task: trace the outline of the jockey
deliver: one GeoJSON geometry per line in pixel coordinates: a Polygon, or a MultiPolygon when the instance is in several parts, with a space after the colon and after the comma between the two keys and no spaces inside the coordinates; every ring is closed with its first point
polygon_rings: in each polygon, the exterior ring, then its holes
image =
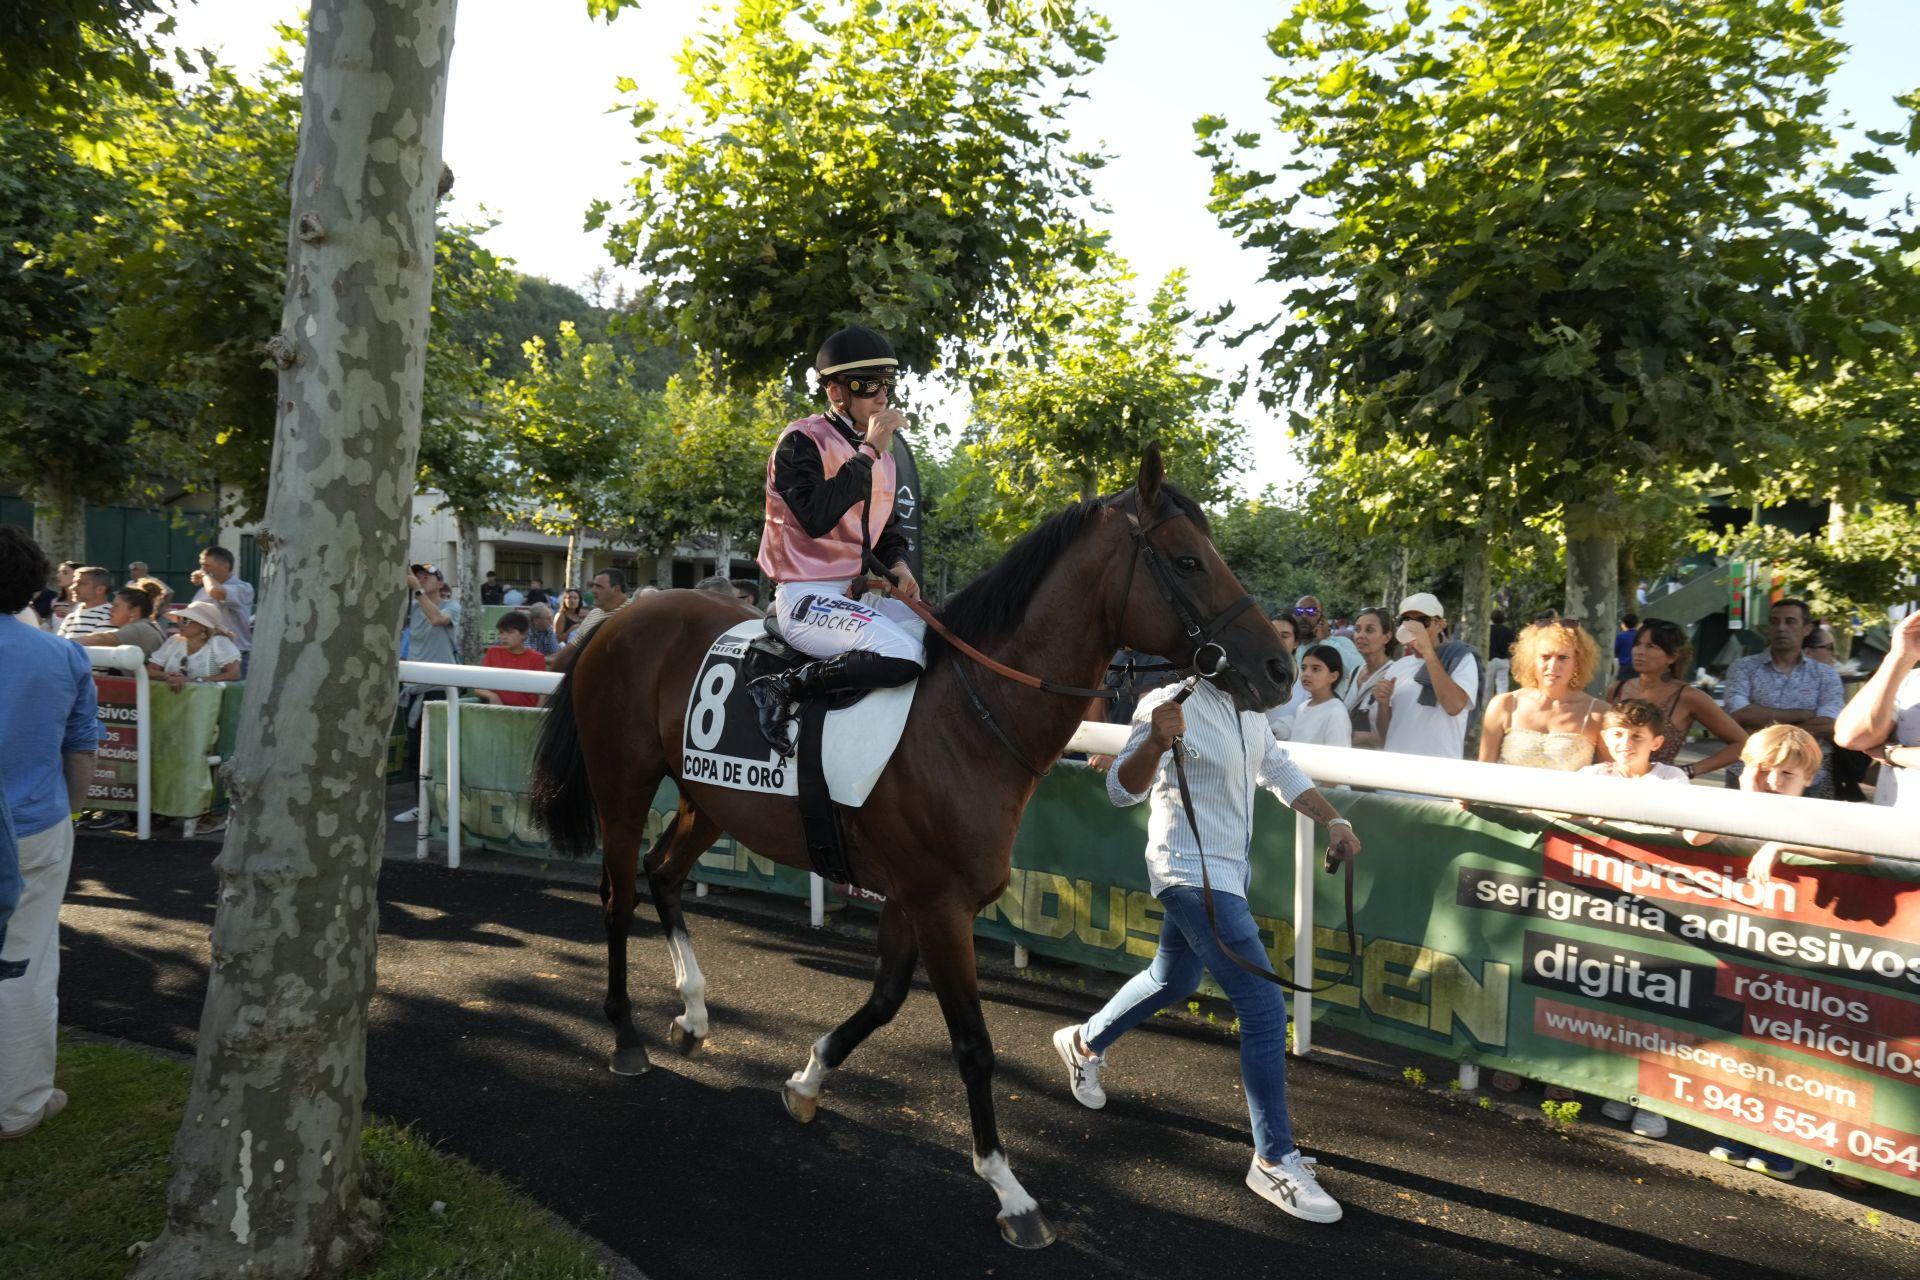
{"type": "Polygon", "coordinates": [[[827,412],[790,423],[778,439],[767,469],[764,524],[757,563],[777,585],[772,608],[785,642],[816,660],[757,680],[752,687],[764,734],[783,755],[791,754],[786,732],[789,704],[841,691],[898,687],[918,677],[924,665],[924,624],[902,602],[872,596],[853,599],[852,585],[866,573],[866,551],[893,570],[895,594],[918,599],[919,587],[907,563],[908,545],[894,507],[896,464],[889,447],[905,416],[888,405],[898,363],[889,341],[871,329],[854,325],[830,335],[816,356],[815,371],[828,402],[827,412]]]}

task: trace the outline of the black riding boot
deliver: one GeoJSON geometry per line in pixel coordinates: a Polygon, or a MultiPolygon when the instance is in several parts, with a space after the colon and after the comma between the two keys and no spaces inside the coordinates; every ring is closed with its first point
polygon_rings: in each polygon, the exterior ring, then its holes
{"type": "Polygon", "coordinates": [[[851,651],[811,662],[757,679],[749,687],[757,708],[762,734],[783,758],[794,754],[788,733],[792,704],[844,691],[892,688],[907,684],[921,674],[922,668],[910,659],[890,657],[866,651],[851,651]]]}

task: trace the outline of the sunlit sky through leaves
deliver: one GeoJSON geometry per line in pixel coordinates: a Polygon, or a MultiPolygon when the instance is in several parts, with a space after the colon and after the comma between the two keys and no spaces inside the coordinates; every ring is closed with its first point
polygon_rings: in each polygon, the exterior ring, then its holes
{"type": "MultiPolygon", "coordinates": [[[[588,19],[583,0],[460,0],[446,131],[446,159],[457,175],[453,213],[464,218],[486,213],[500,223],[487,242],[527,271],[579,288],[593,269],[609,265],[598,235],[583,231],[583,212],[595,198],[618,200],[634,141],[625,114],[610,111],[617,78],[628,77],[668,110],[684,100],[673,62],[706,6],[691,0],[648,0],[610,25],[588,19]]],[[[1265,127],[1264,79],[1274,68],[1264,35],[1284,6],[1272,0],[1210,0],[1182,5],[1156,0],[1112,0],[1100,5],[1115,33],[1106,62],[1087,82],[1088,99],[1075,105],[1069,120],[1077,145],[1102,149],[1113,158],[1096,179],[1099,196],[1111,211],[1097,219],[1140,276],[1143,296],[1168,270],[1188,269],[1193,303],[1202,311],[1234,301],[1242,316],[1272,314],[1280,291],[1257,280],[1263,266],[1217,227],[1205,206],[1211,174],[1193,151],[1192,121],[1204,114],[1221,114],[1238,130],[1265,127]]],[[[1834,103],[1864,128],[1894,129],[1903,123],[1892,97],[1920,85],[1910,51],[1920,46],[1920,0],[1851,0],[1841,35],[1853,49],[1831,86],[1834,103]]],[[[180,0],[177,41],[190,48],[210,47],[244,70],[261,64],[275,41],[274,20],[294,21],[295,10],[261,0],[180,0]]],[[[1249,399],[1243,410],[1251,430],[1252,466],[1242,487],[1287,486],[1301,475],[1280,422],[1249,399]]],[[[1920,198],[1920,160],[1902,155],[1891,194],[1920,198]]],[[[1231,373],[1233,353],[1214,349],[1205,357],[1218,373],[1231,373]]],[[[957,417],[961,408],[949,401],[932,409],[957,417]]]]}

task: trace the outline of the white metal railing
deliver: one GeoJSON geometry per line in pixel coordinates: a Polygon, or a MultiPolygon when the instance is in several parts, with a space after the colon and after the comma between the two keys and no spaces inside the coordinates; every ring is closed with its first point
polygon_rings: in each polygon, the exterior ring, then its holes
{"type": "MultiPolygon", "coordinates": [[[[1875,855],[1920,864],[1920,824],[1911,813],[1875,806],[1702,787],[1649,785],[1629,780],[1533,768],[1346,748],[1287,744],[1288,753],[1318,785],[1363,787],[1435,798],[1486,802],[1510,808],[1529,808],[1875,855]]],[[[458,690],[464,686],[549,694],[560,682],[559,674],[402,661],[399,672],[404,681],[445,686],[448,692],[448,862],[459,866],[458,690]]],[[[1294,972],[1300,985],[1311,985],[1314,957],[1315,829],[1311,820],[1297,813],[1295,824],[1294,972]]],[[[1125,725],[1084,722],[1065,750],[1110,755],[1121,750],[1130,729],[1125,725]]],[[[1311,995],[1300,994],[1294,1008],[1295,1052],[1302,1055],[1311,1048],[1311,995]]],[[[420,778],[420,822],[416,856],[426,857],[428,796],[423,751],[420,778]]],[[[813,924],[823,923],[823,886],[815,875],[810,894],[813,924]]]]}
{"type": "MultiPolygon", "coordinates": [[[[1287,744],[1288,753],[1319,786],[1350,785],[1436,798],[1488,802],[1506,807],[1537,809],[1875,855],[1904,862],[1920,862],[1920,820],[1889,808],[1695,786],[1648,785],[1630,780],[1532,768],[1326,746],[1287,744]]],[[[1297,984],[1312,985],[1314,954],[1314,824],[1303,815],[1296,815],[1293,973],[1297,984]]],[[[1125,743],[1128,726],[1084,723],[1068,749],[1114,755],[1125,743]]],[[[1296,1054],[1311,1049],[1311,995],[1298,994],[1293,1012],[1296,1054]]]]}
{"type": "MultiPolygon", "coordinates": [[[[93,668],[129,672],[136,686],[136,804],[137,838],[143,841],[151,838],[151,786],[152,730],[150,714],[150,678],[146,669],[147,655],[136,645],[80,646],[93,668]]],[[[70,803],[77,809],[84,806],[85,797],[70,797],[70,803]]]]}

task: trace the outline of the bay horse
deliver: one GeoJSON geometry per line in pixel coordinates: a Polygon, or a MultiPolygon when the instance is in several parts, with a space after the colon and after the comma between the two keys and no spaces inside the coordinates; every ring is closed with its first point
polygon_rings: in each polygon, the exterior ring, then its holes
{"type": "MultiPolygon", "coordinates": [[[[995,1059],[978,996],[973,918],[1005,890],[1017,826],[1041,774],[1057,760],[1082,719],[1088,702],[1019,686],[990,674],[934,634],[899,746],[865,805],[842,816],[856,882],[885,894],[878,922],[878,965],[870,997],[845,1022],[813,1044],[807,1064],[782,1087],[788,1112],[802,1122],[813,1119],[826,1074],[901,1007],[919,961],[937,994],[969,1105],[976,1171],[996,1192],[1001,1234],[1016,1247],[1042,1248],[1055,1238],[1043,1212],[1011,1173],[997,1130],[991,1088],[995,1059]]],[[[672,590],[636,599],[592,631],[549,703],[532,774],[533,812],[559,850],[584,857],[598,837],[603,856],[600,886],[609,963],[605,1012],[614,1029],[613,1072],[636,1075],[649,1066],[627,995],[627,941],[636,905],[638,870],[644,870],[668,944],[683,1011],[669,1026],[669,1042],[682,1054],[696,1051],[708,1032],[705,987],[681,907],[681,888],[698,858],[725,831],[766,859],[810,871],[797,801],[682,779],[682,732],[692,681],[714,637],[749,616],[744,607],[707,593],[672,590]],[[681,792],[678,809],[640,864],[640,847],[656,787],[671,776],[681,792]]],[[[955,594],[939,616],[954,635],[1002,663],[1062,684],[1098,687],[1115,650],[1124,647],[1207,668],[1249,710],[1281,700],[1292,671],[1276,633],[1214,548],[1202,509],[1165,480],[1158,447],[1148,446],[1134,488],[1061,511],[1015,544],[1000,562],[955,594]]]]}

